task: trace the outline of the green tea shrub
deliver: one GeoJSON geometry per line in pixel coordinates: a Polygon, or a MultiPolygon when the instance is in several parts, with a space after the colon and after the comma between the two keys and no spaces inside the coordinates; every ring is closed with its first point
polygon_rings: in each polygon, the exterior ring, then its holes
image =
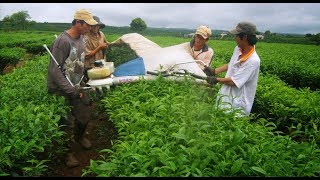
{"type": "Polygon", "coordinates": [[[10,63],[10,64],[14,64],[18,63],[19,60],[25,55],[26,51],[25,49],[17,47],[13,47],[15,48],[4,48],[0,49],[0,71],[2,71],[5,66],[10,63]]]}
{"type": "Polygon", "coordinates": [[[129,45],[124,43],[122,44],[110,44],[106,51],[106,60],[109,62],[114,62],[114,66],[116,67],[119,65],[129,61],[138,57],[135,51],[131,49],[129,45]]]}

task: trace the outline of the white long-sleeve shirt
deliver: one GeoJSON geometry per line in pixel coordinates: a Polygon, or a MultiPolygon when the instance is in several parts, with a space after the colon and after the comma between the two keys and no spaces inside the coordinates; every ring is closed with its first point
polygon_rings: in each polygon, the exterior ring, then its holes
{"type": "Polygon", "coordinates": [[[257,86],[258,79],[260,66],[260,59],[258,55],[255,50],[251,55],[245,62],[240,62],[239,57],[242,54],[238,46],[236,46],[230,61],[228,64],[228,68],[225,78],[230,77],[235,84],[235,86],[231,86],[223,84],[222,85],[217,98],[218,107],[223,108],[230,108],[241,109],[246,115],[250,114],[254,100],[257,86]]]}

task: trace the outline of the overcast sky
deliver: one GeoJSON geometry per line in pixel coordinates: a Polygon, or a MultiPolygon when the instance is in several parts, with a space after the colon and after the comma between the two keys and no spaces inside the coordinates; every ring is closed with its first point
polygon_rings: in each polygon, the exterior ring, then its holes
{"type": "Polygon", "coordinates": [[[239,21],[250,21],[256,24],[258,31],[263,32],[269,30],[273,33],[290,33],[305,34],[309,33],[314,34],[320,33],[320,3],[0,3],[0,19],[19,11],[27,11],[33,21],[40,22],[52,22],[71,23],[75,11],[79,9],[86,8],[99,17],[102,22],[110,26],[129,26],[133,18],[140,17],[145,21],[148,27],[184,28],[195,29],[200,25],[207,25],[213,30],[229,30],[234,28],[239,21]]]}

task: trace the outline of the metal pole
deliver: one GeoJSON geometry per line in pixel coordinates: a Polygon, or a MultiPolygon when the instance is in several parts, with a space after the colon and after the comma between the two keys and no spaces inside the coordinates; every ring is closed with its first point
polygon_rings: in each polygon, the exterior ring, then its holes
{"type": "Polygon", "coordinates": [[[193,60],[193,61],[178,63],[174,64],[172,67],[167,69],[166,71],[172,71],[175,66],[183,64],[191,63],[200,62],[203,66],[204,64],[204,67],[208,66],[201,60],[193,60]]]}
{"type": "Polygon", "coordinates": [[[190,63],[199,62],[205,66],[206,64],[201,60],[195,60],[193,61],[185,62],[174,64],[177,65],[190,63]]]}
{"type": "Polygon", "coordinates": [[[83,74],[80,80],[77,84],[81,85],[80,84],[80,83],[84,77],[84,76],[83,74]]]}
{"type": "Polygon", "coordinates": [[[43,44],[43,46],[48,52],[52,58],[55,62],[58,67],[62,72],[68,81],[71,85],[73,87],[74,87],[73,83],[72,83],[68,77],[69,76],[66,76],[63,70],[62,69],[62,68],[56,60],[48,48],[46,44],[43,44]]]}

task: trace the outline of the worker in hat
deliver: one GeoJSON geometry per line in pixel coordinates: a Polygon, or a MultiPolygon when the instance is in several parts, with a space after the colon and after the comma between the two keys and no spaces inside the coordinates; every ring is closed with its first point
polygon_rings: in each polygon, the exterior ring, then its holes
{"type": "MultiPolygon", "coordinates": [[[[200,60],[204,62],[207,66],[210,66],[212,62],[212,60],[214,53],[213,49],[208,46],[207,43],[211,35],[212,35],[211,30],[209,27],[201,25],[201,26],[198,27],[193,38],[190,43],[190,50],[192,57],[196,60],[200,60]]],[[[199,66],[202,70],[204,69],[204,65],[201,63],[197,62],[199,66]]]]}
{"type": "Polygon", "coordinates": [[[80,145],[88,150],[91,146],[90,141],[84,136],[86,128],[90,118],[88,96],[84,92],[80,90],[80,83],[81,79],[76,82],[68,81],[72,78],[71,74],[65,74],[66,70],[69,70],[67,66],[69,64],[76,63],[74,65],[79,68],[74,68],[73,71],[78,71],[77,74],[83,74],[84,71],[83,64],[85,56],[85,48],[84,37],[83,35],[89,31],[92,25],[98,24],[98,22],[94,20],[91,12],[85,9],[81,9],[75,12],[71,27],[60,34],[55,40],[51,48],[52,57],[50,58],[50,62],[48,68],[47,82],[48,92],[52,94],[65,97],[66,105],[71,107],[71,111],[68,113],[68,117],[62,122],[66,127],[66,131],[68,142],[69,150],[65,159],[67,167],[74,167],[80,164],[76,157],[72,149],[77,141],[80,145]]]}
{"type": "Polygon", "coordinates": [[[91,26],[91,30],[87,33],[85,35],[86,41],[85,60],[85,68],[89,69],[94,67],[94,62],[97,60],[105,59],[105,55],[106,49],[109,43],[107,41],[105,36],[101,29],[105,27],[105,24],[101,22],[99,17],[95,16],[92,17],[99,23],[91,26]]]}
{"type": "Polygon", "coordinates": [[[217,99],[217,103],[218,107],[225,109],[229,109],[225,112],[229,112],[234,110],[239,109],[237,115],[246,116],[250,114],[254,100],[256,91],[259,73],[260,65],[260,59],[255,49],[255,44],[257,43],[256,32],[257,32],[256,25],[250,22],[241,22],[237,24],[236,28],[228,32],[235,35],[235,40],[237,44],[231,57],[230,61],[222,66],[217,68],[206,67],[204,71],[209,77],[211,84],[221,83],[222,85],[218,94],[217,99]],[[217,78],[214,76],[226,71],[226,74],[224,78],[217,78]]]}

